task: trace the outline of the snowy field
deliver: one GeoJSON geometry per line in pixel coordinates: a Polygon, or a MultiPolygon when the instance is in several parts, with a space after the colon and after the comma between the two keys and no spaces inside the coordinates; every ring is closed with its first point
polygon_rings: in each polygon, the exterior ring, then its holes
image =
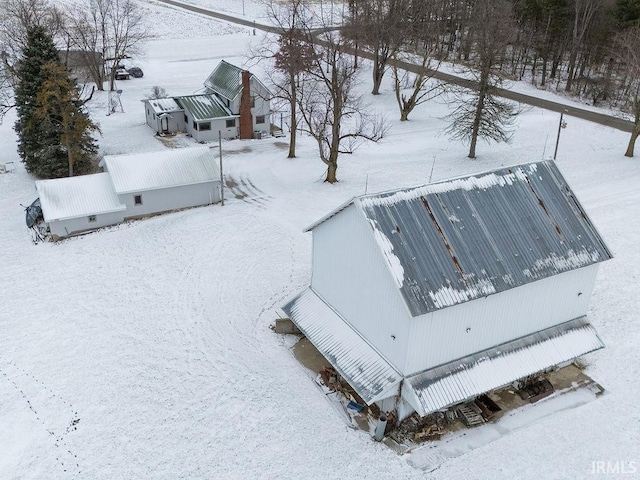
{"type": "MultiPolygon", "coordinates": [[[[552,156],[559,115],[537,109],[523,111],[512,144],[479,144],[477,161],[466,158],[467,147],[448,140],[442,133],[449,108],[443,101],[422,105],[407,122],[399,123],[394,97],[388,82],[379,97],[367,99],[390,119],[390,134],[379,144],[365,145],[354,154],[341,157],[337,185],[322,183],[324,168],[310,138],[300,138],[297,159],[286,159],[286,138],[224,142],[225,173],[249,196],[240,199],[227,191],[227,204],[193,209],[117,226],[54,244],[32,244],[21,206],[35,199],[34,181],[18,161],[11,113],[0,127],[1,162],[14,161],[18,171],[0,178],[0,479],[167,479],[336,478],[537,479],[640,478],[640,412],[637,407],[639,367],[637,310],[640,257],[640,162],[623,156],[627,134],[569,117],[560,141],[558,164],[616,257],[602,264],[588,315],[608,347],[587,357],[587,373],[608,390],[600,399],[527,426],[426,473],[411,467],[411,455],[400,457],[362,432],[349,429],[309,378],[280,337],[269,329],[282,303],[310,281],[311,236],[302,229],[353,195],[438,180],[552,156]],[[593,475],[590,470],[597,461],[636,463],[636,474],[593,475]]],[[[98,94],[91,103],[92,116],[101,124],[100,148],[103,155],[165,149],[145,124],[141,101],[156,84],[172,95],[195,93],[221,58],[243,66],[250,43],[264,41],[249,31],[150,2],[143,4],[159,33],[142,58],[133,61],[145,70],[144,78],[120,82],[124,112],[106,116],[106,94],[98,94]]],[[[239,0],[199,0],[199,5],[237,13],[239,0]]],[[[362,92],[370,90],[370,71],[363,71],[362,92]]],[[[245,8],[258,18],[258,3],[246,0],[245,8]]]]}

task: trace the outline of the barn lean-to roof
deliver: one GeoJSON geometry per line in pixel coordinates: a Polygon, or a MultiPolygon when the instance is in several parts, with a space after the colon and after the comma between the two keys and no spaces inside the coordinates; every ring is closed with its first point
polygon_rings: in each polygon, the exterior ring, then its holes
{"type": "Polygon", "coordinates": [[[416,316],[506,290],[564,272],[594,264],[613,257],[553,161],[544,161],[510,167],[423,186],[357,197],[310,226],[307,230],[312,230],[353,203],[363,214],[412,315],[416,316]]]}

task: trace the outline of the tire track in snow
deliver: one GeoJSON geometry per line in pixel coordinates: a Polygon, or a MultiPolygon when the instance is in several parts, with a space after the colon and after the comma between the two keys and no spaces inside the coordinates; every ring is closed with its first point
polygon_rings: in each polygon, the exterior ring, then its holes
{"type": "Polygon", "coordinates": [[[0,357],[0,359],[4,365],[0,371],[7,382],[12,385],[36,419],[54,443],[57,450],[56,457],[57,462],[63,470],[74,478],[81,473],[78,457],[68,446],[66,439],[69,434],[77,429],[80,419],[72,404],[66,401],[32,374],[17,366],[13,361],[0,357]],[[65,417],[70,419],[67,423],[59,421],[65,417]],[[44,394],[45,398],[41,398],[44,394]]]}

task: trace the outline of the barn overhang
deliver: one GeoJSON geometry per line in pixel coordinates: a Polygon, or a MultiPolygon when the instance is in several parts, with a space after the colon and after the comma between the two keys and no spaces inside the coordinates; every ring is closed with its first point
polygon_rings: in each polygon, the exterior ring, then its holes
{"type": "Polygon", "coordinates": [[[403,394],[421,416],[473,399],[482,394],[507,385],[515,381],[548,369],[604,347],[594,328],[588,323],[585,316],[463,358],[409,377],[404,381],[403,394]]]}
{"type": "Polygon", "coordinates": [[[369,405],[379,400],[398,395],[403,376],[332,308],[309,287],[284,306],[283,310],[340,375],[351,385],[359,396],[369,405]]]}

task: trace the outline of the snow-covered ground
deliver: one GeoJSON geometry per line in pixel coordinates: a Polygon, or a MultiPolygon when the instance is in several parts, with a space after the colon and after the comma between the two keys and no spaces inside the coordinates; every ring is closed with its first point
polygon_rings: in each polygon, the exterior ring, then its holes
{"type": "MultiPolygon", "coordinates": [[[[381,144],[365,145],[354,154],[341,157],[337,185],[322,183],[324,168],[310,139],[300,138],[297,159],[287,159],[285,138],[223,143],[225,171],[248,196],[227,194],[227,204],[193,209],[134,222],[54,244],[32,244],[21,206],[35,199],[34,181],[19,164],[11,114],[0,127],[1,162],[15,161],[18,171],[0,178],[0,479],[422,478],[428,474],[411,466],[411,456],[399,456],[361,431],[349,429],[293,357],[284,340],[269,329],[281,304],[310,281],[311,237],[301,229],[353,195],[404,186],[546,158],[552,155],[559,115],[534,108],[522,112],[512,144],[479,144],[477,161],[466,158],[467,147],[449,140],[442,134],[450,108],[442,100],[419,107],[408,122],[400,123],[388,83],[380,96],[368,99],[377,110],[386,112],[392,128],[381,144]]],[[[562,131],[557,162],[616,257],[602,265],[588,315],[608,347],[587,357],[587,373],[608,390],[600,399],[531,424],[446,463],[428,477],[447,479],[547,479],[612,478],[617,475],[591,475],[594,461],[635,463],[636,473],[621,473],[618,478],[640,477],[640,414],[637,406],[639,366],[637,309],[640,224],[640,163],[623,156],[628,134],[568,117],[568,128],[562,131]]],[[[151,2],[145,3],[159,36],[149,43],[145,57],[135,60],[144,70],[145,78],[119,82],[125,112],[106,116],[106,94],[98,94],[91,104],[92,114],[102,127],[101,152],[107,154],[165,149],[145,124],[141,100],[157,84],[173,95],[194,93],[221,58],[244,65],[250,42],[263,41],[249,31],[151,2]],[[186,33],[177,36],[177,21],[186,33]]],[[[239,1],[201,1],[203,7],[238,8],[239,1]]],[[[363,92],[369,90],[370,72],[364,71],[363,92]]],[[[245,8],[257,9],[258,2],[246,0],[245,8]]]]}

